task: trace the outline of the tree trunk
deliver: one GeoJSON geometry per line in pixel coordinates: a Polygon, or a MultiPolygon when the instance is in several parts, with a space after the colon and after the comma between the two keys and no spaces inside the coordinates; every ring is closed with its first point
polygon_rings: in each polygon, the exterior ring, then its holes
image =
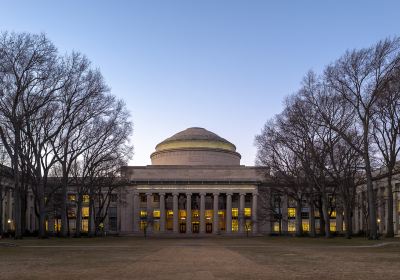
{"type": "Polygon", "coordinates": [[[77,201],[77,205],[76,222],[76,226],[75,237],[81,237],[81,233],[82,215],[82,195],[80,194],[78,194],[77,201]]]}
{"type": "Polygon", "coordinates": [[[301,211],[302,213],[302,204],[301,200],[297,200],[296,207],[296,218],[295,216],[296,222],[296,236],[299,237],[303,235],[302,222],[301,211]]]}
{"type": "Polygon", "coordinates": [[[368,146],[368,139],[364,139],[364,159],[366,175],[367,185],[368,212],[369,235],[369,239],[376,240],[378,239],[377,216],[376,213],[376,203],[375,205],[376,200],[374,191],[373,187],[372,174],[372,170],[371,170],[368,146]]]}
{"type": "Polygon", "coordinates": [[[352,230],[352,207],[350,207],[346,204],[344,209],[345,223],[346,227],[345,234],[345,238],[349,239],[351,238],[353,233],[352,230]]]}
{"type": "Polygon", "coordinates": [[[310,229],[309,233],[311,237],[316,237],[315,219],[315,215],[314,202],[312,198],[310,198],[309,211],[309,225],[310,229]]]}
{"type": "Polygon", "coordinates": [[[88,236],[91,237],[95,236],[95,221],[94,223],[95,216],[94,201],[91,192],[89,199],[89,209],[88,226],[88,236]]]}
{"type": "Polygon", "coordinates": [[[387,230],[386,237],[394,237],[394,233],[393,214],[393,195],[392,176],[392,171],[389,171],[389,173],[387,179],[388,180],[387,191],[388,198],[387,199],[387,230]]]}
{"type": "Polygon", "coordinates": [[[18,129],[15,134],[15,138],[14,153],[12,161],[14,185],[14,215],[15,235],[15,239],[22,239],[21,224],[21,196],[20,181],[19,162],[18,153],[17,149],[19,149],[21,143],[20,142],[20,137],[18,129]]]}
{"type": "Polygon", "coordinates": [[[65,163],[63,163],[63,168],[62,166],[63,172],[63,178],[61,194],[61,202],[60,206],[61,218],[61,229],[60,236],[63,237],[67,237],[68,235],[68,226],[69,228],[68,222],[67,211],[68,213],[67,205],[68,195],[67,197],[68,185],[68,178],[67,169],[65,163]]]}
{"type": "Polygon", "coordinates": [[[4,232],[3,225],[3,199],[4,201],[3,193],[3,189],[1,185],[0,186],[0,238],[2,237],[4,232]]]}
{"type": "Polygon", "coordinates": [[[325,193],[324,195],[323,193],[322,198],[322,210],[325,222],[324,228],[325,230],[325,237],[329,238],[331,237],[330,226],[330,218],[328,210],[328,200],[325,193]]]}

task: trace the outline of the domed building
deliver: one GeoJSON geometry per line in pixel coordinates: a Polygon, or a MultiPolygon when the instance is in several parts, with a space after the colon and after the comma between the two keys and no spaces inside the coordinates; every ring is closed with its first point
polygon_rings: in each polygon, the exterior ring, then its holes
{"type": "Polygon", "coordinates": [[[180,234],[184,235],[229,234],[244,234],[248,232],[255,234],[261,231],[269,231],[268,227],[263,230],[258,220],[258,188],[265,183],[265,169],[260,167],[248,167],[240,164],[241,155],[237,152],[234,144],[212,132],[200,127],[192,127],[177,133],[156,145],[155,150],[150,156],[152,164],[147,166],[129,166],[124,169],[123,173],[130,183],[122,197],[126,202],[119,208],[120,224],[120,233],[141,233],[145,230],[149,234],[180,234]]]}

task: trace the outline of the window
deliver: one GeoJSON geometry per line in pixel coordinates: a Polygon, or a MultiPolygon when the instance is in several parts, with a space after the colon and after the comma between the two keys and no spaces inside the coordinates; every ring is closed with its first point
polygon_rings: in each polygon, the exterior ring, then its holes
{"type": "Polygon", "coordinates": [[[233,218],[237,218],[238,216],[238,208],[232,208],[232,216],[233,218]]]}
{"type": "Polygon", "coordinates": [[[307,220],[302,220],[302,227],[303,231],[308,232],[310,230],[309,221],[307,220]]]}
{"type": "Polygon", "coordinates": [[[76,201],[76,195],[74,194],[68,194],[68,201],[72,202],[76,201]]]}
{"type": "Polygon", "coordinates": [[[331,232],[335,232],[336,230],[336,220],[332,220],[334,221],[330,221],[330,230],[331,232]]]}
{"type": "Polygon", "coordinates": [[[86,218],[89,217],[89,207],[82,207],[82,217],[86,218]]]}
{"type": "Polygon", "coordinates": [[[296,230],[295,221],[293,220],[289,220],[288,223],[288,232],[295,232],[296,230]]]}
{"type": "Polygon", "coordinates": [[[331,212],[330,218],[336,218],[336,211],[334,210],[332,211],[331,212]]]}
{"type": "Polygon", "coordinates": [[[279,222],[274,222],[273,225],[273,231],[275,232],[279,232],[279,222]]]}
{"type": "Polygon", "coordinates": [[[288,217],[291,218],[295,218],[296,216],[296,209],[294,208],[288,208],[288,217]]]}
{"type": "Polygon", "coordinates": [[[89,195],[83,195],[82,199],[83,197],[83,203],[89,203],[89,195]]]}
{"type": "Polygon", "coordinates": [[[140,194],[140,201],[142,202],[146,202],[147,200],[145,195],[144,194],[140,194]]]}
{"type": "Polygon", "coordinates": [[[153,217],[156,218],[160,218],[160,210],[153,210],[153,217]]]}
{"type": "Polygon", "coordinates": [[[251,217],[251,208],[244,208],[244,211],[245,217],[251,217]]]}
{"type": "Polygon", "coordinates": [[[109,217],[109,223],[108,221],[109,230],[112,231],[117,231],[117,217],[109,217]]]}
{"type": "Polygon", "coordinates": [[[173,218],[173,211],[172,210],[168,210],[167,213],[167,217],[169,218],[173,218]]]}
{"type": "Polygon", "coordinates": [[[232,232],[238,232],[239,226],[238,221],[237,219],[233,219],[232,222],[232,232]]]}
{"type": "Polygon", "coordinates": [[[147,211],[143,210],[141,210],[140,213],[140,217],[142,218],[146,218],[147,216],[147,211]]]}

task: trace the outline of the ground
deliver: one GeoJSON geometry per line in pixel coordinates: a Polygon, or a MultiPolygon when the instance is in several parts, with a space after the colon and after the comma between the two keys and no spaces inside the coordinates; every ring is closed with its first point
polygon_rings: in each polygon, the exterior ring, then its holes
{"type": "Polygon", "coordinates": [[[6,239],[0,240],[0,279],[115,279],[191,279],[309,279],[400,279],[400,242],[399,238],[376,241],[370,241],[360,238],[348,240],[342,238],[324,239],[277,237],[229,238],[220,237],[176,239],[178,238],[146,239],[135,237],[108,237],[106,238],[58,239],[36,240],[38,239],[10,240],[6,239]]]}

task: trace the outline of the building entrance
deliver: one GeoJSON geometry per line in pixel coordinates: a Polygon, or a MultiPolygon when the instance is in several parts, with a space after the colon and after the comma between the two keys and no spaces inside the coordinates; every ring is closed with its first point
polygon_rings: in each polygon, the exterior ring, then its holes
{"type": "Polygon", "coordinates": [[[192,227],[192,232],[195,233],[199,233],[199,222],[193,222],[192,227]]]}
{"type": "Polygon", "coordinates": [[[186,223],[180,223],[180,228],[179,226],[180,230],[180,233],[186,233],[186,223]]]}
{"type": "Polygon", "coordinates": [[[206,223],[206,233],[212,233],[212,223],[206,223]]]}

